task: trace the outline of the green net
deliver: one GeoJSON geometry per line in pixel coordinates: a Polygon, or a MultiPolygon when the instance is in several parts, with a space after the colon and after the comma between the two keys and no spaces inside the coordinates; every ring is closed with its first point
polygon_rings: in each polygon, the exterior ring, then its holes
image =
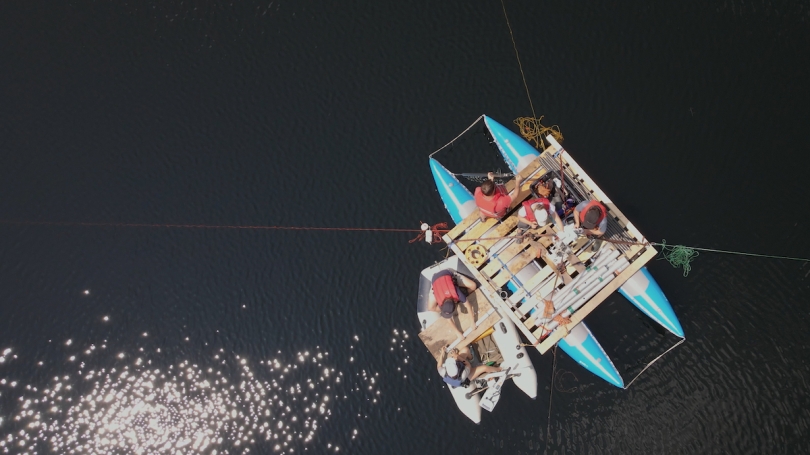
{"type": "Polygon", "coordinates": [[[675,268],[683,267],[683,276],[686,277],[691,270],[691,262],[700,254],[692,248],[680,245],[666,245],[666,241],[664,238],[659,245],[661,248],[662,257],[659,259],[665,259],[675,268]]]}

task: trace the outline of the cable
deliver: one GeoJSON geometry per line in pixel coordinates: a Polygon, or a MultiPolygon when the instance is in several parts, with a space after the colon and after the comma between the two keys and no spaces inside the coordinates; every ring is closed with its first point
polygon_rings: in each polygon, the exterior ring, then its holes
{"type": "Polygon", "coordinates": [[[535,112],[523,69],[522,66],[514,37],[508,17],[504,2],[505,1],[501,0],[501,4],[506,22],[509,31],[516,57],[519,67],[524,86],[531,109],[533,117],[536,118],[537,116],[535,112]]]}
{"type": "Polygon", "coordinates": [[[380,228],[326,227],[273,226],[257,225],[221,225],[154,223],[122,223],[100,222],[70,222],[48,221],[4,220],[0,220],[0,224],[9,225],[81,227],[116,227],[139,228],[173,228],[196,229],[232,229],[255,230],[293,230],[316,231],[370,231],[393,232],[423,232],[419,229],[380,228]]]}

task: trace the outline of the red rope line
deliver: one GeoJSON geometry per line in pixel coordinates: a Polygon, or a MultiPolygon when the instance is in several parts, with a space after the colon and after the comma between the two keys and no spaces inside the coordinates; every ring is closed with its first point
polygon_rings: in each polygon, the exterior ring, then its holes
{"type": "MultiPolygon", "coordinates": [[[[377,228],[343,227],[317,227],[295,226],[273,226],[251,225],[223,225],[189,224],[151,223],[122,223],[100,222],[40,221],[17,220],[0,220],[0,224],[7,225],[52,226],[81,227],[116,227],[139,228],[168,228],[223,229],[268,230],[291,230],[314,231],[370,231],[393,232],[423,232],[419,229],[377,228]]],[[[449,232],[446,230],[441,230],[441,232],[449,232]]]]}
{"type": "MultiPolygon", "coordinates": [[[[429,228],[431,232],[432,237],[432,241],[430,243],[434,244],[442,242],[441,233],[444,232],[449,232],[448,227],[446,222],[441,222],[436,224],[429,228]]],[[[426,232],[420,230],[420,234],[415,237],[408,242],[413,243],[419,241],[425,240],[426,232]]],[[[424,223],[420,222],[420,226],[424,223]]]]}

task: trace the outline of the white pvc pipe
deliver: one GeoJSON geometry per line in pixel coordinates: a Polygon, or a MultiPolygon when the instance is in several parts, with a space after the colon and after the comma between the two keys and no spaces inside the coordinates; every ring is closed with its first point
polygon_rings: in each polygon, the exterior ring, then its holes
{"type": "MultiPolygon", "coordinates": [[[[606,273],[616,262],[608,262],[601,265],[589,276],[587,280],[579,285],[576,293],[572,291],[558,304],[562,307],[568,306],[568,302],[572,301],[579,295],[587,291],[595,285],[597,285],[603,281],[606,273]]],[[[611,261],[616,260],[613,257],[611,261]]]]}
{"type": "MultiPolygon", "coordinates": [[[[611,272],[606,280],[602,282],[604,286],[593,287],[586,293],[580,296],[580,298],[575,300],[567,307],[563,310],[569,312],[569,314],[573,314],[578,310],[596,294],[614,279],[615,279],[615,275],[611,272]]],[[[613,270],[623,270],[628,264],[617,264],[616,267],[612,267],[613,270]]],[[[559,325],[556,321],[552,321],[549,325],[549,330],[552,331],[559,325]]]]}
{"type": "Polygon", "coordinates": [[[567,300],[565,303],[566,308],[571,307],[585,296],[589,294],[594,294],[590,292],[595,288],[598,290],[603,288],[606,284],[605,280],[610,281],[615,277],[614,273],[620,269],[624,269],[629,264],[625,258],[620,258],[619,260],[610,265],[601,276],[602,280],[603,281],[595,280],[587,286],[587,288],[583,289],[581,293],[567,300]]]}
{"type": "MultiPolygon", "coordinates": [[[[563,308],[562,303],[565,300],[572,294],[575,288],[586,286],[589,280],[593,280],[604,272],[605,265],[617,257],[619,253],[615,251],[608,255],[597,259],[597,261],[577,276],[574,280],[564,287],[562,291],[553,296],[551,300],[555,302],[555,313],[563,308]]],[[[544,300],[548,298],[551,293],[549,293],[544,300]]]]}
{"type": "Polygon", "coordinates": [[[603,267],[598,270],[603,273],[598,275],[594,273],[590,280],[584,283],[580,283],[577,294],[572,291],[568,293],[563,298],[556,300],[554,307],[554,312],[551,317],[544,320],[547,321],[551,320],[555,317],[563,312],[569,306],[569,302],[575,299],[579,295],[589,290],[597,284],[604,282],[605,276],[609,268],[603,267]],[[603,278],[600,282],[599,278],[603,278]]]}
{"type": "MultiPolygon", "coordinates": [[[[552,319],[547,326],[545,324],[542,328],[550,334],[559,326],[559,323],[555,320],[552,319]]],[[[555,317],[567,310],[569,314],[573,314],[576,310],[572,307],[567,307],[562,309],[559,313],[555,314],[555,317]]],[[[588,299],[600,289],[594,289],[582,297],[588,296],[588,299]],[[590,294],[590,296],[587,295],[590,294]]],[[[611,282],[613,278],[611,276],[603,283],[607,284],[611,282]]]]}
{"type": "MultiPolygon", "coordinates": [[[[593,286],[585,293],[581,295],[579,299],[573,300],[574,304],[565,307],[554,315],[555,317],[567,309],[571,315],[599,291],[612,281],[616,277],[612,273],[620,268],[624,268],[629,265],[626,259],[619,260],[606,269],[606,277],[599,283],[603,286],[593,286]]],[[[559,324],[552,319],[548,326],[543,326],[543,329],[551,333],[559,324]]]]}

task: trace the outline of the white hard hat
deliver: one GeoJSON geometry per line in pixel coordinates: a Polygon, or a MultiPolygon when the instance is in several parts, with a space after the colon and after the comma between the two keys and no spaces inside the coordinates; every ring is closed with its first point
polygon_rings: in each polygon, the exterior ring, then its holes
{"type": "Polygon", "coordinates": [[[539,202],[540,208],[535,210],[534,211],[535,217],[538,224],[541,225],[545,224],[548,218],[548,213],[545,209],[543,205],[539,202]]]}

